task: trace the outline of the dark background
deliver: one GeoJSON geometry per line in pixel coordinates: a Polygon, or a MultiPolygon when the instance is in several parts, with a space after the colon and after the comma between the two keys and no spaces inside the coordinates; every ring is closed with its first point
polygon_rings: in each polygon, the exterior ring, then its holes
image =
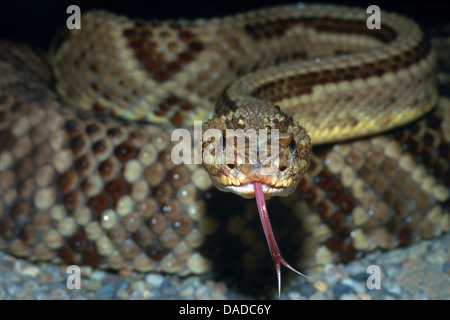
{"type": "MultiPolygon", "coordinates": [[[[133,1],[135,0],[121,1],[117,0],[107,1],[93,0],[89,1],[69,0],[10,0],[0,3],[0,37],[46,47],[50,44],[53,35],[57,27],[64,26],[67,18],[66,8],[72,4],[78,5],[82,13],[90,9],[103,9],[137,18],[151,19],[155,18],[162,19],[206,17],[222,16],[236,13],[242,11],[281,4],[295,3],[299,1],[253,0],[179,0],[175,1],[163,0],[133,1]]],[[[320,2],[360,6],[365,8],[372,4],[376,4],[383,10],[390,10],[410,16],[423,25],[449,23],[450,5],[448,1],[386,1],[380,0],[358,1],[324,1],[320,2]]],[[[315,3],[318,1],[310,1],[306,0],[305,3],[315,3]]]]}

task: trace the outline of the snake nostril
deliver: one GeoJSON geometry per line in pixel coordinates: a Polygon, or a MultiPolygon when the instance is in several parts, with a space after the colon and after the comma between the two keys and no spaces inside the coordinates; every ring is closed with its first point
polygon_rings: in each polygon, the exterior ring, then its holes
{"type": "Polygon", "coordinates": [[[287,169],[287,166],[281,166],[279,169],[279,171],[283,172],[284,171],[287,169]]]}
{"type": "Polygon", "coordinates": [[[233,164],[227,164],[227,165],[230,169],[234,169],[235,167],[235,165],[233,164]]]}

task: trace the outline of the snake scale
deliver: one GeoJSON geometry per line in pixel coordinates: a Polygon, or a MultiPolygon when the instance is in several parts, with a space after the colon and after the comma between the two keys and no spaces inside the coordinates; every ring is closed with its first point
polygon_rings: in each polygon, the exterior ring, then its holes
{"type": "MultiPolygon", "coordinates": [[[[171,133],[175,128],[191,128],[192,121],[211,119],[216,108],[219,115],[205,123],[209,126],[231,125],[240,128],[250,123],[260,127],[283,127],[282,121],[297,122],[306,129],[314,146],[308,170],[301,179],[289,179],[290,164],[280,164],[275,180],[265,182],[275,188],[290,188],[290,194],[276,203],[288,210],[271,215],[290,215],[303,230],[293,237],[303,239],[296,249],[302,256],[293,265],[321,265],[335,261],[347,262],[370,250],[391,248],[442,234],[450,229],[449,205],[450,109],[437,103],[434,51],[417,24],[401,15],[383,12],[380,29],[367,29],[365,10],[338,6],[300,4],[262,9],[223,18],[167,21],[133,20],[102,11],[88,12],[82,16],[82,30],[65,30],[48,54],[24,45],[0,42],[0,249],[19,257],[40,261],[165,273],[202,274],[212,270],[210,240],[222,230],[225,243],[236,237],[251,252],[261,241],[248,225],[257,212],[241,207],[224,209],[222,202],[212,203],[204,197],[212,192],[214,200],[225,196],[210,191],[214,183],[218,188],[237,187],[249,177],[238,176],[240,165],[207,168],[210,176],[200,164],[173,164],[171,133]],[[222,210],[228,211],[223,217],[216,214],[222,210]]],[[[279,142],[293,156],[304,147],[292,133],[286,143],[279,142]]],[[[251,267],[258,255],[243,260],[251,267]]],[[[241,201],[234,196],[225,202],[241,201]]]]}

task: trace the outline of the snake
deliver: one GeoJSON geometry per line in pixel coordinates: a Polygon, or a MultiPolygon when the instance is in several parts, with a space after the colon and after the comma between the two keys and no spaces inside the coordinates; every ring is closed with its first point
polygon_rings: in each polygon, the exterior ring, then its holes
{"type": "MultiPolygon", "coordinates": [[[[383,11],[380,28],[369,28],[365,9],[331,5],[309,5],[301,4],[271,7],[220,18],[170,21],[133,19],[103,11],[83,12],[80,29],[62,29],[49,52],[18,43],[0,41],[0,249],[18,257],[40,262],[86,265],[101,268],[184,275],[209,273],[215,267],[206,249],[216,233],[228,240],[236,237],[249,248],[259,241],[247,226],[256,214],[240,207],[231,209],[231,202],[256,197],[266,238],[277,270],[280,291],[280,263],[299,273],[282,257],[268,219],[266,200],[279,195],[286,210],[275,215],[291,216],[302,230],[293,236],[302,238],[297,265],[316,266],[338,261],[348,262],[376,249],[385,250],[440,235],[450,229],[449,203],[450,107],[438,102],[435,52],[417,23],[404,16],[383,11]],[[205,153],[202,164],[192,160],[198,146],[206,150],[217,142],[225,148],[250,139],[226,134],[227,129],[247,131],[251,129],[268,131],[265,141],[276,169],[267,174],[267,159],[251,159],[250,149],[205,153]],[[201,134],[213,128],[223,136],[207,140],[201,134]],[[182,149],[187,161],[175,164],[173,154],[182,149]],[[206,200],[211,193],[229,205],[206,200]],[[173,139],[174,131],[184,133],[190,139],[173,139]],[[234,155],[232,162],[216,160],[227,155],[234,155]],[[201,122],[200,139],[194,124],[201,122]],[[231,198],[213,189],[234,193],[231,198]]],[[[264,145],[264,138],[258,133],[256,144],[264,145]]],[[[251,265],[257,257],[245,260],[251,265]]]]}

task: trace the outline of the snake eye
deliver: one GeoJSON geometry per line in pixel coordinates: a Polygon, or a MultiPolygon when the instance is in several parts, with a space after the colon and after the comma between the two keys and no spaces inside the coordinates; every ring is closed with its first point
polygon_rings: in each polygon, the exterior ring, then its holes
{"type": "Polygon", "coordinates": [[[289,148],[292,150],[290,151],[295,151],[296,147],[296,144],[295,139],[292,139],[290,143],[289,144],[289,148]]]}

